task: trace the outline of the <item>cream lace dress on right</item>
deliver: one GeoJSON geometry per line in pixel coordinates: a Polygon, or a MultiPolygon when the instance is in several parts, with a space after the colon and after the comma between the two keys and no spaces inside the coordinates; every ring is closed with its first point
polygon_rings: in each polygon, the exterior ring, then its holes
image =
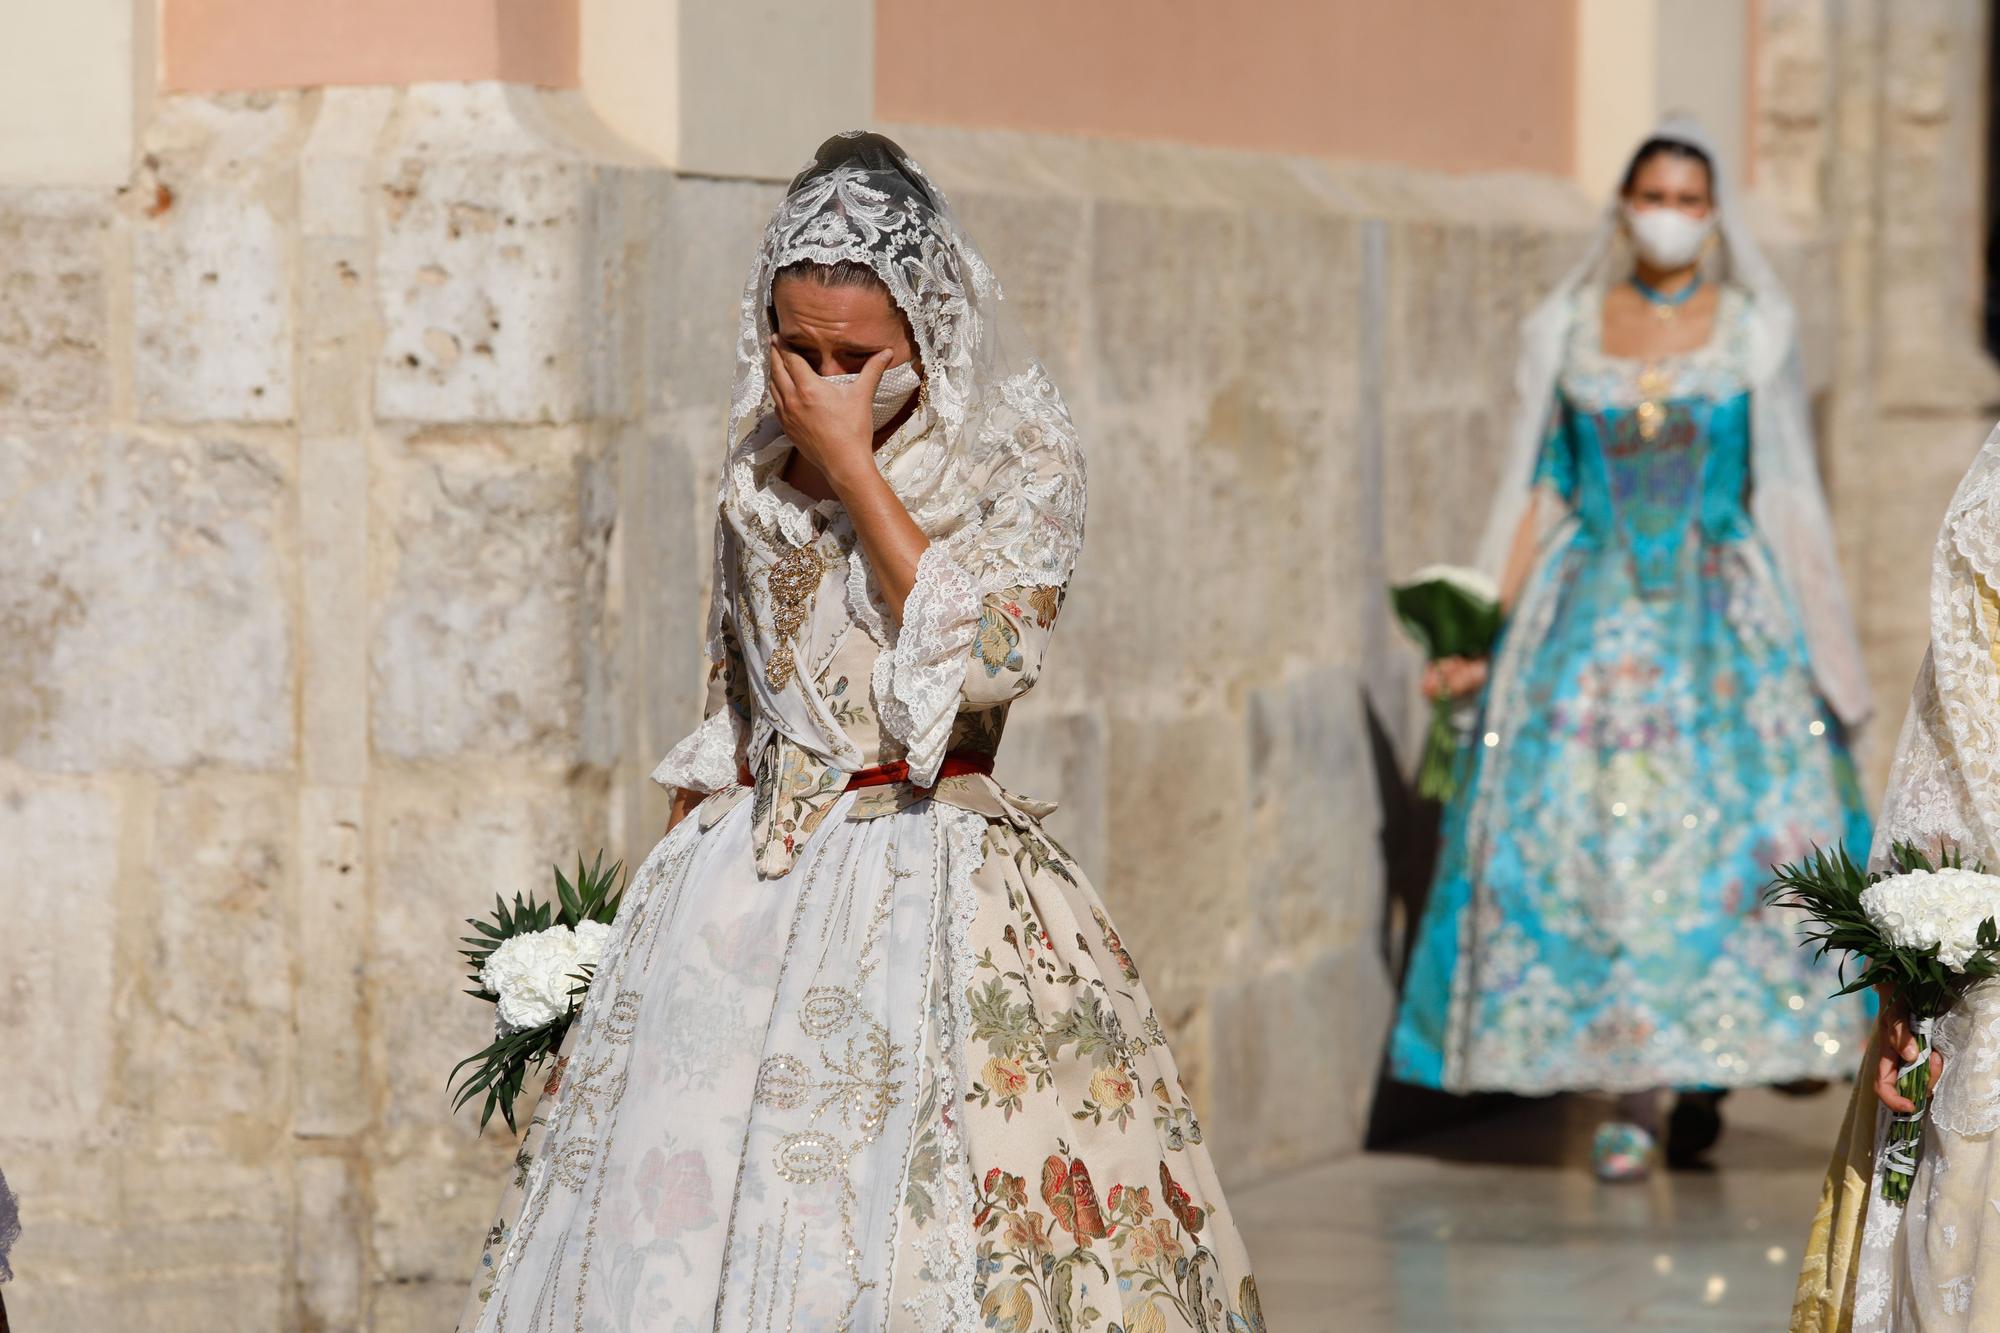
{"type": "MultiPolygon", "coordinates": [[[[1934,1040],[1947,1061],[1926,1124],[1924,1151],[1908,1206],[1899,1210],[1878,1196],[1876,1159],[1886,1118],[1872,1089],[1875,1051],[1870,1047],[1828,1178],[1800,1277],[1792,1329],[1859,1333],[2000,1330],[2000,1013],[2000,984],[1976,986],[1937,1026],[1934,1040]]],[[[1872,856],[1878,867],[1896,842],[1958,847],[1966,859],[2000,871],[2000,556],[2000,431],[1996,431],[1962,481],[1939,534],[1932,562],[1930,646],[1900,738],[1872,856]]]]}

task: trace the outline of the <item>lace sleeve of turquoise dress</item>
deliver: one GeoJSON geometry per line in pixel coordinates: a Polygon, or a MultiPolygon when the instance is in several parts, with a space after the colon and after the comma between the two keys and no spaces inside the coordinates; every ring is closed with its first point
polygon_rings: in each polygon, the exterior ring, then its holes
{"type": "Polygon", "coordinates": [[[1838,842],[1864,853],[1870,830],[1845,732],[1816,687],[1799,618],[1751,514],[1750,296],[1725,288],[1710,342],[1695,352],[1647,365],[1605,354],[1598,339],[1602,289],[1579,291],[1535,484],[1569,511],[1531,571],[1497,652],[1457,799],[1446,812],[1439,868],[1414,943],[1391,1055],[1398,1078],[1451,1091],[1712,1088],[1844,1075],[1850,1068],[1866,1002],[1828,999],[1839,983],[1797,946],[1797,922],[1761,902],[1770,867],[1838,842]]]}

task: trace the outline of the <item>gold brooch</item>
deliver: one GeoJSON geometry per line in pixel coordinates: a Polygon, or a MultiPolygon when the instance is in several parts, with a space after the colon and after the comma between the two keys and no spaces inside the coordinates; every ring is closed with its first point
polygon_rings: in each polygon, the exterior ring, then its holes
{"type": "Polygon", "coordinates": [[[767,573],[766,580],[772,603],[774,635],[780,642],[765,666],[766,679],[773,689],[783,689],[796,672],[795,654],[787,640],[792,639],[804,625],[811,603],[828,565],[814,543],[791,550],[774,562],[767,573]]]}
{"type": "Polygon", "coordinates": [[[1637,406],[1635,414],[1639,433],[1642,439],[1649,441],[1655,438],[1666,416],[1666,411],[1661,401],[1670,386],[1670,378],[1657,366],[1649,365],[1642,370],[1637,380],[1637,389],[1641,399],[1637,406]]]}

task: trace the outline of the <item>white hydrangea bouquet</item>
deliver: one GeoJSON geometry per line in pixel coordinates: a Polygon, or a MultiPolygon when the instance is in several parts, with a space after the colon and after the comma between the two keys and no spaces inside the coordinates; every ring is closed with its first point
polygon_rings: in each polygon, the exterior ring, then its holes
{"type": "Polygon", "coordinates": [[[497,896],[491,920],[467,919],[478,934],[461,940],[474,985],[467,993],[495,1005],[496,1040],[452,1069],[452,1077],[473,1066],[454,1091],[454,1111],[482,1093],[486,1094],[479,1129],[483,1130],[497,1109],[513,1132],[519,1132],[513,1107],[533,1070],[556,1055],[609,939],[624,887],[621,863],[604,869],[602,851],[587,869],[579,857],[574,882],[555,868],[556,902],[541,904],[517,894],[511,907],[497,896]]]}
{"type": "MultiPolygon", "coordinates": [[[[1417,571],[1408,579],[1390,586],[1391,605],[1400,623],[1425,653],[1427,663],[1455,657],[1478,659],[1489,655],[1499,635],[1502,620],[1497,587],[1490,578],[1478,569],[1434,564],[1417,571]]],[[[1464,734],[1476,716],[1477,700],[1441,696],[1434,701],[1432,720],[1417,775],[1417,793],[1428,799],[1447,801],[1455,794],[1457,756],[1464,734]]]]}
{"type": "Polygon", "coordinates": [[[1892,1113],[1882,1155],[1882,1197],[1899,1206],[1907,1202],[1922,1150],[1922,1124],[1929,1104],[1931,1035],[1936,1022],[1974,981],[2000,974],[2000,933],[1994,917],[2000,910],[2000,878],[1964,864],[1955,852],[1944,850],[1935,860],[1910,843],[1893,847],[1894,874],[1867,874],[1842,850],[1832,854],[1822,851],[1798,865],[1781,868],[1769,896],[1774,905],[1799,908],[1809,917],[1805,944],[1818,944],[1818,956],[1839,951],[1843,995],[1878,986],[1890,987],[1906,1005],[1917,1044],[1916,1057],[1900,1067],[1896,1089],[1916,1106],[1911,1113],[1892,1113]],[[1845,981],[1850,961],[1860,969],[1853,981],[1845,981]]]}

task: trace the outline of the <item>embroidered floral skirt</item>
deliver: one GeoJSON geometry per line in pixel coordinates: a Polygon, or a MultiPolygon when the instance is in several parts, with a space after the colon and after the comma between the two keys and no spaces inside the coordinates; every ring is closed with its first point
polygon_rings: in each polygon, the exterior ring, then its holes
{"type": "Polygon", "coordinates": [[[760,881],[753,870],[747,801],[705,830],[691,817],[660,843],[636,876],[572,1037],[560,1085],[538,1110],[485,1250],[462,1330],[495,1333],[595,1330],[658,1333],[756,1328],[837,1329],[1263,1333],[1255,1282],[1144,986],[1093,890],[1031,819],[1001,820],[927,800],[878,819],[849,819],[836,807],[786,876],[760,881]]]}
{"type": "Polygon", "coordinates": [[[1734,1086],[1843,1075],[1851,1068],[1867,1006],[1860,997],[1832,1001],[1837,975],[1799,948],[1799,918],[1762,902],[1774,866],[1843,842],[1856,857],[1867,855],[1870,828],[1841,728],[1818,698],[1799,629],[1759,540],[1690,544],[1666,584],[1638,589],[1623,547],[1581,539],[1551,556],[1527,586],[1498,653],[1475,742],[1463,760],[1460,797],[1447,812],[1439,869],[1415,943],[1392,1050],[1396,1076],[1433,1087],[1543,1093],[1561,1090],[1734,1086]]]}
{"type": "Polygon", "coordinates": [[[2000,1328],[2000,985],[1990,982],[1975,987],[1939,1022],[1935,1040],[1946,1060],[1925,1121],[1922,1153],[1906,1206],[1899,1208],[1880,1199],[1880,1153],[1888,1118],[1873,1090],[1876,1049],[1869,1045],[1825,1181],[1802,1264],[1791,1326],[1794,1333],[1963,1333],[2000,1328]]]}

